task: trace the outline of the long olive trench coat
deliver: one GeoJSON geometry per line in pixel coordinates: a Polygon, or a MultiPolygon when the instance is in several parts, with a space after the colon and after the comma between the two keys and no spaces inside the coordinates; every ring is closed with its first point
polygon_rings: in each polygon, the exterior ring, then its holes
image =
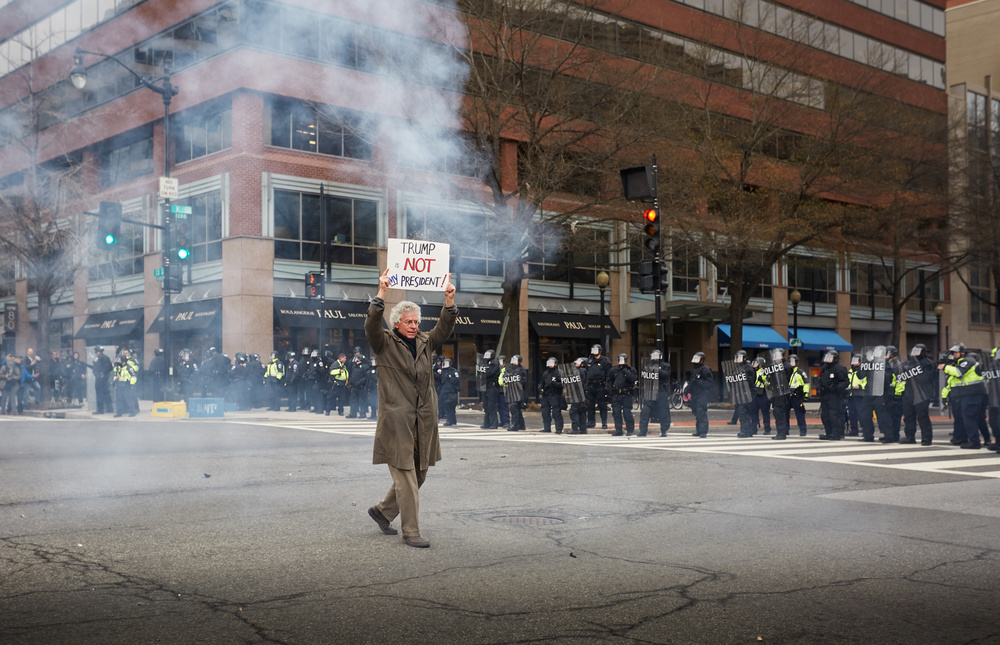
{"type": "Polygon", "coordinates": [[[403,341],[391,330],[382,325],[385,303],[381,298],[374,298],[370,305],[365,324],[366,338],[376,356],[379,405],[373,455],[373,464],[385,463],[401,470],[426,469],[441,459],[438,429],[438,404],[432,372],[431,356],[452,334],[457,318],[457,307],[444,307],[438,322],[430,332],[419,331],[416,337],[416,359],[403,341]],[[419,459],[419,464],[415,464],[415,452],[419,459]]]}

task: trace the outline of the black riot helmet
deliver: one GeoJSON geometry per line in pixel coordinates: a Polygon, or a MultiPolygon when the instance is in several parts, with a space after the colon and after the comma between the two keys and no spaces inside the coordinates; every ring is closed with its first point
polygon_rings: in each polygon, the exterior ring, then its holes
{"type": "Polygon", "coordinates": [[[862,360],[862,358],[860,354],[856,354],[852,356],[851,363],[852,367],[860,367],[862,360]]]}
{"type": "Polygon", "coordinates": [[[596,356],[597,355],[601,355],[603,352],[601,345],[597,344],[596,344],[592,346],[591,350],[591,354],[596,356]]]}
{"type": "Polygon", "coordinates": [[[551,368],[553,368],[557,366],[558,362],[556,358],[554,357],[549,357],[546,362],[546,367],[551,368]]]}
{"type": "Polygon", "coordinates": [[[742,363],[746,362],[748,355],[746,351],[741,349],[741,350],[737,351],[734,357],[734,362],[738,363],[742,363]]]}
{"type": "Polygon", "coordinates": [[[920,359],[925,357],[927,353],[927,347],[923,344],[916,344],[911,350],[910,356],[914,358],[920,359]]]}
{"type": "Polygon", "coordinates": [[[658,349],[654,349],[650,355],[650,360],[654,361],[658,361],[662,360],[662,352],[658,349]]]}
{"type": "Polygon", "coordinates": [[[839,361],[839,351],[835,350],[830,350],[824,355],[823,362],[826,363],[835,363],[839,361]]]}
{"type": "Polygon", "coordinates": [[[890,346],[886,346],[886,360],[890,360],[894,358],[898,357],[898,349],[894,346],[888,345],[890,346]]]}
{"type": "Polygon", "coordinates": [[[788,359],[790,366],[795,367],[797,366],[798,360],[798,356],[795,354],[791,354],[788,359]]]}
{"type": "Polygon", "coordinates": [[[521,363],[521,356],[516,354],[511,357],[511,364],[514,365],[520,365],[521,363]]]}
{"type": "Polygon", "coordinates": [[[451,367],[451,359],[446,357],[442,359],[441,365],[443,369],[447,369],[451,367]]]}
{"type": "Polygon", "coordinates": [[[693,355],[691,362],[694,364],[703,364],[705,360],[705,354],[702,352],[698,352],[693,355]]]}

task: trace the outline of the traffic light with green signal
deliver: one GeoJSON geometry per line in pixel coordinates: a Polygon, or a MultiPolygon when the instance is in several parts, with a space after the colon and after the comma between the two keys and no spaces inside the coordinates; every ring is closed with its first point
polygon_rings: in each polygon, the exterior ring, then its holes
{"type": "Polygon", "coordinates": [[[100,204],[96,240],[96,245],[99,250],[112,250],[116,248],[120,237],[122,218],[122,205],[119,203],[102,201],[100,204]]]}
{"type": "Polygon", "coordinates": [[[183,262],[189,259],[191,255],[189,243],[188,224],[186,220],[181,220],[177,222],[174,239],[174,246],[175,248],[174,259],[183,262]]]}

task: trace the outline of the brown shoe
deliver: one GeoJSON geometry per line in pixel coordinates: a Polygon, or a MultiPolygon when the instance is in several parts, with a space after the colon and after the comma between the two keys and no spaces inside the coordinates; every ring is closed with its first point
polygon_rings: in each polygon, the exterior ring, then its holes
{"type": "Polygon", "coordinates": [[[405,536],[404,534],[403,541],[408,546],[419,548],[427,548],[430,546],[430,542],[426,539],[418,535],[416,536],[405,536]]]}
{"type": "Polygon", "coordinates": [[[368,508],[368,513],[371,518],[376,521],[383,533],[389,535],[394,535],[399,534],[397,530],[391,527],[390,522],[375,506],[368,508]]]}

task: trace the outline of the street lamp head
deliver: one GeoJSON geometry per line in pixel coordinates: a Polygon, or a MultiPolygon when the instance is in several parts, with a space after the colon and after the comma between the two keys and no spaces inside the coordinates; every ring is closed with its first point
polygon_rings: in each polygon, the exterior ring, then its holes
{"type": "Polygon", "coordinates": [[[78,89],[82,89],[85,87],[87,80],[87,74],[83,65],[82,56],[79,52],[73,55],[73,64],[70,75],[70,79],[73,85],[78,89]]]}
{"type": "Polygon", "coordinates": [[[944,307],[940,302],[935,305],[933,309],[934,315],[940,320],[944,312],[944,307]]]}
{"type": "Polygon", "coordinates": [[[801,301],[803,295],[796,289],[790,293],[788,297],[790,302],[794,305],[798,305],[801,301]]]}
{"type": "Polygon", "coordinates": [[[603,289],[607,287],[610,281],[609,274],[605,271],[601,270],[596,276],[596,283],[599,288],[603,289]]]}

